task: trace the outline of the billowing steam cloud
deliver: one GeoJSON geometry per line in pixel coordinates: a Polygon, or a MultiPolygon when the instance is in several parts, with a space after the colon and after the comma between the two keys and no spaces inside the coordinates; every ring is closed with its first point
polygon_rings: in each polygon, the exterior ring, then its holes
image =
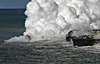
{"type": "Polygon", "coordinates": [[[32,0],[27,4],[27,8],[25,12],[25,13],[27,16],[25,23],[26,30],[23,34],[25,35],[19,37],[15,37],[8,40],[5,42],[26,42],[30,40],[31,41],[39,40],[55,37],[65,37],[65,35],[69,30],[76,29],[81,29],[79,30],[84,29],[82,30],[87,29],[95,29],[100,28],[100,6],[99,8],[100,4],[100,0],[32,0]]]}

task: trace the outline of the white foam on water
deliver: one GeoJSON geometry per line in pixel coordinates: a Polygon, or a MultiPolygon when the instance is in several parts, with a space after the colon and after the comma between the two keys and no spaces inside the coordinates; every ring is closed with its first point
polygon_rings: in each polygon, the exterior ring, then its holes
{"type": "Polygon", "coordinates": [[[95,47],[95,48],[100,50],[100,43],[95,44],[93,47],[95,47]]]}
{"type": "Polygon", "coordinates": [[[92,46],[84,46],[78,47],[74,47],[74,49],[79,50],[85,50],[92,53],[100,53],[100,43],[98,43],[92,46]]]}
{"type": "Polygon", "coordinates": [[[40,40],[57,37],[57,38],[61,37],[65,37],[66,33],[70,30],[75,29],[83,30],[88,29],[95,29],[100,28],[100,6],[99,8],[100,4],[100,0],[31,0],[27,5],[25,13],[25,15],[27,15],[26,21],[25,22],[25,26],[26,30],[23,34],[23,35],[24,36],[14,37],[8,40],[5,40],[5,42],[12,42],[16,41],[15,42],[19,41],[23,42],[28,41],[32,42],[33,41],[40,40]]]}

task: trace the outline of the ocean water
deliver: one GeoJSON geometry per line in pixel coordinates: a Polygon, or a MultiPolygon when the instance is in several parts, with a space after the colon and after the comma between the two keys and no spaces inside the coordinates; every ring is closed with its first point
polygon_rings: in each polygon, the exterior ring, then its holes
{"type": "Polygon", "coordinates": [[[25,30],[24,24],[26,16],[24,15],[24,11],[26,10],[22,9],[18,10],[17,9],[15,10],[0,10],[0,64],[100,64],[100,49],[99,44],[91,47],[92,46],[78,47],[74,47],[72,43],[73,42],[66,42],[66,40],[64,39],[58,39],[46,40],[31,42],[24,42],[8,43],[4,43],[4,40],[11,38],[11,37],[23,35],[23,33],[25,30]]]}
{"type": "Polygon", "coordinates": [[[1,9],[0,12],[0,43],[3,43],[3,40],[5,40],[10,38],[16,36],[22,35],[25,30],[24,25],[26,16],[24,14],[25,9],[1,9]]]}

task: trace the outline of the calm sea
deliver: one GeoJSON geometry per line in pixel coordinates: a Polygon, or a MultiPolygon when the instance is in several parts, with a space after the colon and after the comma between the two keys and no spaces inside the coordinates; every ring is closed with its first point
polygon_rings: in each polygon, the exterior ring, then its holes
{"type": "Polygon", "coordinates": [[[26,16],[24,15],[25,9],[0,9],[0,43],[3,43],[3,40],[8,39],[12,37],[22,35],[22,34],[24,31],[25,30],[24,25],[26,16]]]}
{"type": "Polygon", "coordinates": [[[74,47],[72,43],[73,42],[66,42],[66,40],[64,39],[48,40],[32,42],[31,43],[29,42],[24,42],[8,43],[4,43],[3,41],[12,37],[17,36],[23,35],[23,33],[25,30],[24,26],[26,15],[25,17],[24,12],[26,10],[22,9],[16,9],[10,10],[6,9],[4,10],[0,10],[0,44],[1,42],[0,47],[0,64],[100,64],[100,49],[98,45],[98,47],[94,46],[96,47],[74,47]]]}

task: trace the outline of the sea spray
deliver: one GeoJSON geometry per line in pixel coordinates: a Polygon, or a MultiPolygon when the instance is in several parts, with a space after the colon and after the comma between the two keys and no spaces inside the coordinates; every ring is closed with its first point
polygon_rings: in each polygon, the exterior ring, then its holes
{"type": "Polygon", "coordinates": [[[8,40],[5,40],[5,42],[30,42],[28,41],[32,42],[33,41],[46,39],[51,38],[58,37],[56,38],[61,37],[65,37],[66,33],[70,30],[75,29],[82,30],[95,29],[100,28],[100,6],[99,8],[100,4],[100,0],[31,0],[27,5],[25,13],[25,15],[27,15],[26,21],[25,22],[25,26],[26,30],[23,34],[23,36],[18,37],[14,37],[8,40]]]}

